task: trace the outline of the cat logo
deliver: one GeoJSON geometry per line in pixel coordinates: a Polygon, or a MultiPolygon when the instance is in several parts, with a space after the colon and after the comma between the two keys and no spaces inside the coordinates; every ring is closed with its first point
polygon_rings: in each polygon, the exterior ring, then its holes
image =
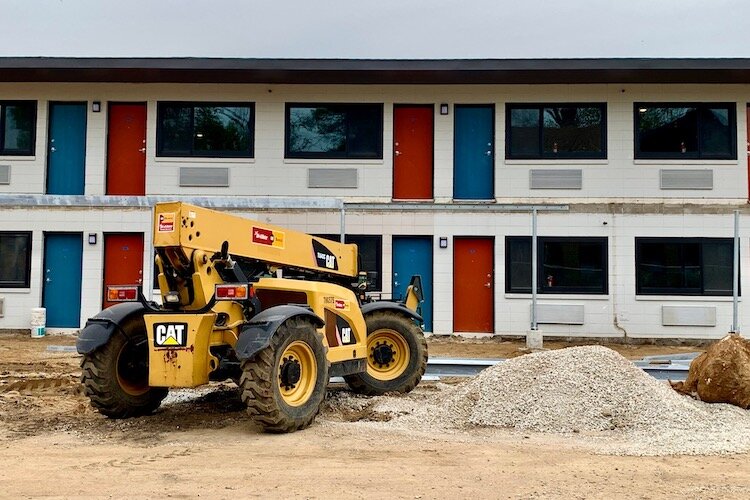
{"type": "Polygon", "coordinates": [[[187,343],[187,323],[158,323],[154,325],[154,343],[155,347],[186,347],[187,343]]]}

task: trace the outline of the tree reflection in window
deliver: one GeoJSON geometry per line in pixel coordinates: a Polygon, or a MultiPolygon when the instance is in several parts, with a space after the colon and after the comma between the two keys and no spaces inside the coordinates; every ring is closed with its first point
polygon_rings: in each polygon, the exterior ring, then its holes
{"type": "Polygon", "coordinates": [[[567,104],[563,105],[541,104],[509,104],[507,108],[507,146],[506,157],[512,159],[576,158],[587,159],[606,158],[606,106],[602,104],[567,104]]]}
{"type": "Polygon", "coordinates": [[[671,104],[635,103],[636,136],[636,158],[695,159],[705,158],[732,159],[736,158],[735,104],[671,104]]]}
{"type": "Polygon", "coordinates": [[[0,154],[7,155],[33,155],[36,123],[36,101],[0,101],[0,154]]]}
{"type": "Polygon", "coordinates": [[[383,104],[288,104],[286,116],[286,157],[293,158],[368,158],[377,159],[382,158],[383,104]]]}
{"type": "Polygon", "coordinates": [[[158,111],[157,152],[159,156],[241,157],[253,157],[253,104],[229,104],[159,103],[158,111]]]}

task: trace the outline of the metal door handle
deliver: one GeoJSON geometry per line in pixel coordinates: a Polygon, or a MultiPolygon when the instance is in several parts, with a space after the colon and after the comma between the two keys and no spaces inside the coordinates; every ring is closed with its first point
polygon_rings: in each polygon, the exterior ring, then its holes
{"type": "Polygon", "coordinates": [[[394,284],[395,287],[399,286],[399,282],[395,281],[394,284]]]}
{"type": "Polygon", "coordinates": [[[401,155],[402,153],[400,151],[396,151],[393,153],[397,156],[401,155]]]}
{"type": "Polygon", "coordinates": [[[488,156],[491,156],[492,155],[492,151],[488,150],[485,154],[488,156]]]}
{"type": "Polygon", "coordinates": [[[139,148],[139,152],[145,153],[146,149],[144,146],[143,148],[139,148]]]}
{"type": "Polygon", "coordinates": [[[45,281],[46,283],[50,283],[52,280],[50,278],[46,278],[45,281]]]}
{"type": "Polygon", "coordinates": [[[488,288],[491,288],[492,284],[491,286],[491,283],[485,283],[484,286],[488,288]]]}
{"type": "Polygon", "coordinates": [[[55,152],[56,150],[57,149],[53,146],[50,147],[50,152],[55,152]]]}

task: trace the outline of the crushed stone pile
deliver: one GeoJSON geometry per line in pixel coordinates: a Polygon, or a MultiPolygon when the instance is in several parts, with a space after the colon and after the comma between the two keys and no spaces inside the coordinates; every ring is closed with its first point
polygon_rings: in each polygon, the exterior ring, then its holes
{"type": "Polygon", "coordinates": [[[415,428],[430,428],[469,430],[476,427],[513,429],[523,432],[554,433],[586,441],[586,445],[604,453],[633,455],[714,454],[745,452],[750,450],[750,412],[731,405],[703,403],[677,393],[666,383],[658,381],[638,368],[615,351],[601,346],[586,346],[534,353],[509,360],[489,368],[467,382],[426,395],[382,398],[370,408],[370,412],[383,412],[393,416],[389,424],[415,428]]]}

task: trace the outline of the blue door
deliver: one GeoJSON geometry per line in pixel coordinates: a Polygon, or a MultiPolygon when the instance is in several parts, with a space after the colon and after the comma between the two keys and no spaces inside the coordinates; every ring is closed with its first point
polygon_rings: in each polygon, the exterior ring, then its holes
{"type": "Polygon", "coordinates": [[[424,331],[432,331],[432,314],[433,294],[432,290],[433,270],[433,260],[432,237],[407,237],[393,236],[393,280],[392,284],[393,298],[397,300],[403,299],[406,290],[413,275],[417,274],[421,276],[424,296],[424,301],[421,307],[421,314],[424,319],[424,331]]]}
{"type": "Polygon", "coordinates": [[[79,328],[80,324],[82,270],[82,235],[78,233],[45,233],[44,264],[43,307],[47,308],[47,326],[52,327],[79,328]]]}
{"type": "Polygon", "coordinates": [[[454,199],[485,200],[494,198],[494,106],[488,105],[455,105],[454,110],[455,116],[454,139],[454,199]]]}
{"type": "Polygon", "coordinates": [[[47,194],[80,195],[84,194],[84,181],[85,163],[87,107],[86,103],[51,103],[49,110],[49,132],[47,154],[47,194]]]}

